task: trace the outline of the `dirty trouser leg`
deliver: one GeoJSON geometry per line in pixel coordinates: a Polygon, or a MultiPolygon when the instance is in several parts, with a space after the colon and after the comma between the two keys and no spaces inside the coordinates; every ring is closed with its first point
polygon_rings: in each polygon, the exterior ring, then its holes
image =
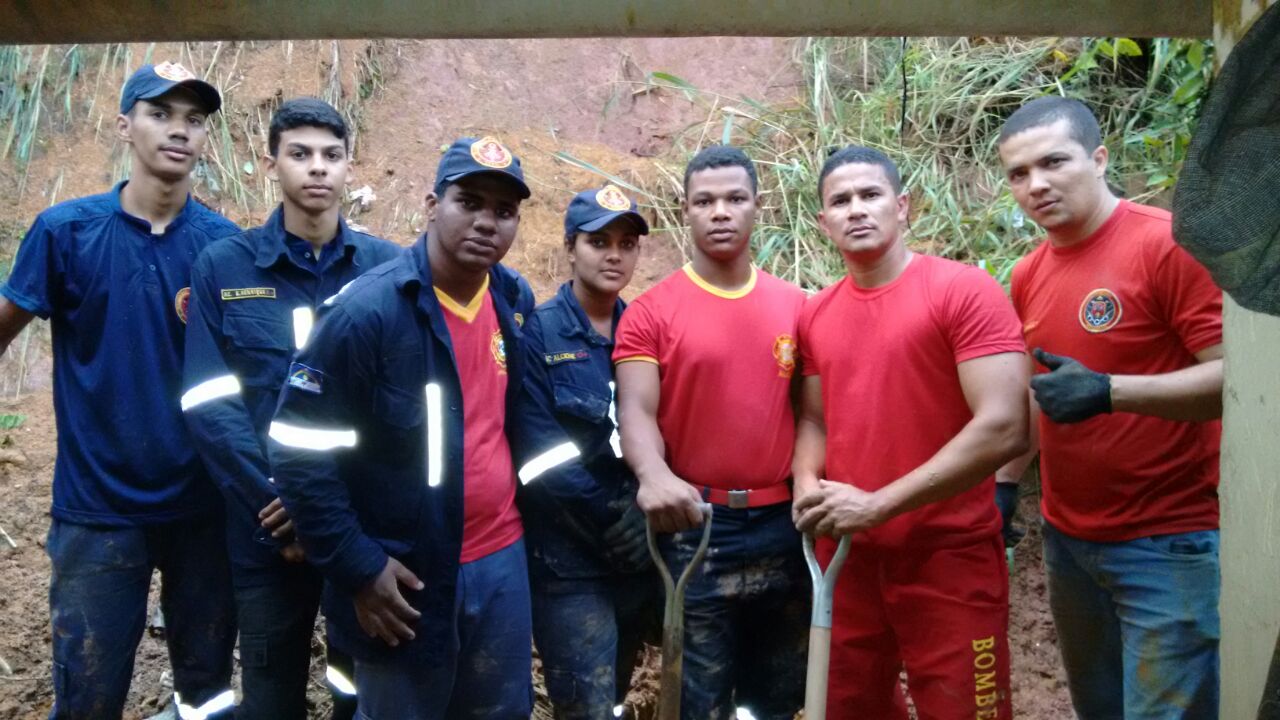
{"type": "Polygon", "coordinates": [[[235,588],[235,596],[240,632],[240,655],[242,674],[242,699],[236,711],[237,720],[307,720],[306,692],[309,676],[311,642],[322,586],[321,577],[310,566],[298,565],[281,569],[266,581],[235,588]]]}
{"type": "Polygon", "coordinates": [[[799,534],[791,520],[789,503],[748,510],[751,542],[743,548],[747,554],[741,564],[742,605],[739,617],[740,651],[734,702],[760,720],[790,720],[803,705],[812,592],[799,534]]]}
{"type": "Polygon", "coordinates": [[[625,697],[638,652],[646,635],[652,635],[661,621],[660,586],[653,571],[640,574],[566,580],[538,580],[532,595],[534,640],[539,652],[548,693],[556,717],[564,719],[611,717],[613,708],[625,697]]]}
{"type": "Polygon", "coordinates": [[[1220,626],[1218,610],[1220,582],[1217,530],[1140,538],[1108,547],[1100,556],[1099,573],[1112,580],[1112,595],[1116,602],[1124,650],[1125,720],[1215,720],[1219,709],[1219,652],[1220,626]]]}
{"type": "Polygon", "coordinates": [[[610,717],[615,703],[619,629],[609,580],[605,578],[541,581],[532,595],[534,641],[538,649],[548,693],[556,718],[563,720],[587,720],[610,717]]]}
{"type": "Polygon", "coordinates": [[[908,684],[920,720],[1008,720],[1012,718],[1008,638],[1008,574],[1002,537],[994,534],[988,539],[964,546],[936,548],[918,547],[886,552],[881,590],[906,668],[908,684]]]}
{"type": "MultiPolygon", "coordinates": [[[[832,637],[827,698],[828,720],[905,720],[908,716],[904,697],[898,684],[903,661],[884,605],[883,562],[879,552],[866,543],[855,541],[839,576],[834,596],[832,637]]],[[[829,539],[818,540],[816,551],[823,567],[827,567],[837,545],[829,539]]]]}
{"type": "Polygon", "coordinates": [[[49,720],[111,720],[121,717],[131,679],[136,648],[144,630],[147,598],[152,570],[144,530],[136,528],[102,528],[69,523],[53,519],[46,546],[52,565],[50,592],[54,701],[49,720]]]}
{"type": "Polygon", "coordinates": [[[1120,628],[1115,605],[1107,590],[1095,580],[1097,553],[1093,543],[1084,543],[1065,536],[1045,521],[1042,526],[1045,567],[1050,603],[1073,705],[1080,720],[1124,720],[1123,665],[1120,628]]]}
{"type": "Polygon", "coordinates": [[[161,573],[161,606],[165,620],[170,662],[174,675],[175,702],[181,716],[209,720],[233,716],[234,694],[231,688],[232,654],[236,637],[236,615],[225,538],[225,521],[220,513],[206,518],[194,519],[148,528],[147,543],[161,573]]]}

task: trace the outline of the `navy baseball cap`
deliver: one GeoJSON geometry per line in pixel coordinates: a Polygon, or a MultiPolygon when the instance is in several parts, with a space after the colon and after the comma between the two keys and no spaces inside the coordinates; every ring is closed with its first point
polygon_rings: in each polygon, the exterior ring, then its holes
{"type": "Polygon", "coordinates": [[[134,72],[126,83],[122,92],[120,107],[120,113],[128,113],[139,100],[149,100],[160,97],[174,88],[180,86],[189,89],[199,97],[207,112],[211,114],[218,111],[221,105],[221,98],[218,90],[208,83],[201,80],[179,63],[165,62],[158,65],[144,65],[134,72]]]}
{"type": "Polygon", "coordinates": [[[579,232],[592,232],[602,229],[618,217],[629,216],[636,224],[640,235],[649,235],[649,225],[638,211],[637,204],[612,183],[601,188],[583,191],[576,194],[569,204],[565,217],[565,228],[566,236],[573,235],[579,232]]]}
{"type": "Polygon", "coordinates": [[[464,137],[453,142],[445,151],[438,166],[434,191],[440,196],[444,187],[470,175],[481,173],[493,173],[507,176],[518,186],[523,200],[529,198],[531,193],[524,180],[520,161],[501,143],[493,137],[486,136],[482,138],[464,137]]]}

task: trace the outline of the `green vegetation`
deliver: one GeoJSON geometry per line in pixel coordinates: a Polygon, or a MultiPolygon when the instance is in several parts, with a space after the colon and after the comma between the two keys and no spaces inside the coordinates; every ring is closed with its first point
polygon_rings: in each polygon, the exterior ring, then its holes
{"type": "MultiPolygon", "coordinates": [[[[829,149],[855,143],[880,148],[898,162],[914,204],[910,243],[929,252],[983,265],[1005,283],[1015,261],[1031,248],[1038,233],[1007,193],[995,153],[995,140],[1003,120],[1026,100],[1056,92],[1085,100],[1099,116],[1112,156],[1112,182],[1133,200],[1160,202],[1175,182],[1211,72],[1210,45],[1201,40],[1061,39],[851,39],[821,38],[798,42],[797,57],[805,84],[800,101],[771,106],[749,98],[729,98],[702,91],[670,73],[652,72],[646,84],[677,93],[706,107],[707,119],[679,135],[674,152],[660,164],[660,181],[645,187],[631,187],[657,215],[656,232],[672,233],[683,242],[678,206],[682,165],[698,148],[717,141],[742,145],[758,164],[766,207],[753,238],[758,263],[774,273],[815,289],[843,275],[842,261],[816,227],[816,176],[829,149]]],[[[560,158],[608,177],[607,173],[563,154],[560,158]]]]}

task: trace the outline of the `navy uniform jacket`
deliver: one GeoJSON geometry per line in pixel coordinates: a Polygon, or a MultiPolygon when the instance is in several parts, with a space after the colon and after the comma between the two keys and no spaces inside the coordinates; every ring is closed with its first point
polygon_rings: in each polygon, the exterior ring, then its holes
{"type": "MultiPolygon", "coordinates": [[[[462,392],[446,323],[433,289],[424,236],[401,257],[361,276],[321,309],[313,336],[292,365],[269,434],[274,479],[310,560],[327,578],[324,606],[334,646],[361,660],[440,662],[454,635],[455,596],[463,527],[463,435],[462,392]],[[423,614],[413,627],[417,638],[393,648],[363,632],[356,619],[352,597],[380,574],[389,555],[396,558],[425,583],[421,592],[400,587],[408,602],[423,614]]],[[[491,269],[489,289],[503,338],[508,374],[506,431],[520,483],[547,483],[568,488],[592,482],[576,459],[580,455],[543,404],[522,402],[526,365],[520,325],[533,309],[533,295],[526,280],[501,264],[491,269]]]]}
{"type": "Polygon", "coordinates": [[[277,552],[279,546],[259,524],[257,513],[276,497],[267,456],[267,431],[294,351],[305,345],[317,307],[360,274],[398,256],[405,250],[391,242],[351,230],[341,219],[337,236],[316,259],[309,243],[285,231],[282,209],[277,208],[265,225],[210,245],[198,258],[192,270],[192,292],[187,331],[182,408],[196,446],[227,501],[229,550],[238,586],[261,584],[289,564],[277,552]]]}
{"type": "MultiPolygon", "coordinates": [[[[634,476],[622,458],[614,404],[613,341],[597,333],[573,294],[571,283],[564,283],[554,297],[537,308],[525,326],[529,360],[526,394],[541,395],[572,442],[580,449],[582,463],[594,482],[578,497],[556,497],[550,484],[536,483],[522,487],[520,501],[533,580],[605,577],[613,573],[611,562],[604,556],[600,532],[619,517],[634,500],[637,487],[634,476]]],[[[626,306],[620,298],[614,308],[614,327],[626,306]]]]}
{"type": "Polygon", "coordinates": [[[162,233],[154,234],[148,221],[126,214],[120,203],[121,183],[108,193],[62,202],[40,213],[19,248],[12,272],[0,293],[20,308],[52,322],[54,398],[58,447],[54,473],[52,515],[60,521],[119,528],[171,522],[221,510],[222,502],[208,478],[181,417],[184,323],[187,319],[190,269],[198,254],[213,241],[239,232],[239,227],[190,198],[162,233]]]}

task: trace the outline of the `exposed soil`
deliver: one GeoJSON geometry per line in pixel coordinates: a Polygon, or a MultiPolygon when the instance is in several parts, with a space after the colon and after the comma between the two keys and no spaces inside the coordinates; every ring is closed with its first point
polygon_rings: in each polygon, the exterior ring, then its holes
{"type": "MultiPolygon", "coordinates": [[[[676,91],[655,88],[644,81],[649,72],[664,71],[732,101],[743,95],[764,101],[786,101],[798,96],[789,41],[777,39],[694,39],[244,43],[222,47],[158,45],[155,59],[182,58],[190,65],[218,62],[211,76],[223,82],[233,139],[244,160],[264,151],[264,138],[249,136],[274,98],[324,94],[334,78],[345,99],[360,93],[359,59],[375,56],[381,65],[373,95],[364,107],[353,188],[368,184],[378,196],[354,221],[405,245],[422,231],[421,207],[443,144],[462,134],[492,134],[504,139],[521,159],[535,196],[523,206],[520,236],[507,261],[528,276],[541,300],[549,296],[564,277],[562,214],[571,192],[604,182],[599,176],[556,158],[559,151],[629,181],[655,177],[654,157],[666,152],[675,136],[704,119],[705,111],[676,91]]],[[[0,431],[0,523],[17,547],[0,539],[0,660],[0,718],[44,718],[52,701],[47,597],[49,566],[44,549],[55,446],[47,325],[37,322],[0,362],[0,413],[26,416],[19,428],[0,431]]],[[[73,101],[73,122],[56,123],[43,137],[24,175],[8,163],[0,164],[0,261],[7,265],[22,232],[38,212],[57,200],[101,191],[110,185],[119,152],[111,138],[114,108],[124,70],[85,71],[73,101]]],[[[1019,550],[1011,591],[1015,709],[1020,718],[1070,717],[1041,571],[1038,534],[1034,528],[1019,550]]],[[[147,634],[138,652],[126,718],[146,718],[160,711],[170,696],[163,639],[147,634]]],[[[644,243],[641,265],[626,295],[633,297],[685,261],[671,235],[655,235],[644,243]]],[[[650,718],[656,705],[657,651],[649,650],[627,701],[636,717],[650,718]]],[[[268,211],[268,187],[258,174],[244,173],[243,181],[258,199],[247,206],[223,199],[221,209],[241,224],[259,223],[268,211]]],[[[327,717],[327,703],[313,664],[314,717],[327,717]]],[[[549,717],[540,684],[537,717],[549,717]]],[[[132,66],[140,62],[146,46],[132,46],[132,66]]],[[[1034,498],[1026,498],[1023,517],[1035,515],[1034,498]]]]}

